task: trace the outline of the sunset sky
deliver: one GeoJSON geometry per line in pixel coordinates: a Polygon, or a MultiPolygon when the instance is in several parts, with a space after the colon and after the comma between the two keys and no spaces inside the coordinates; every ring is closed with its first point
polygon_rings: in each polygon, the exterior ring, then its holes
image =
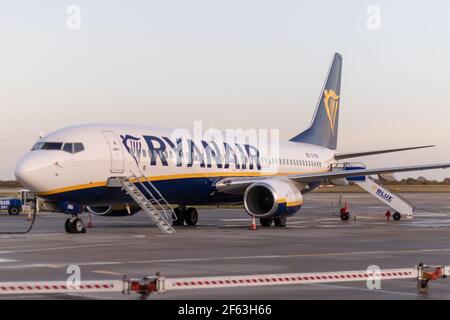
{"type": "MultiPolygon", "coordinates": [[[[436,148],[361,159],[370,167],[445,162],[450,162],[450,87],[449,1],[443,1],[383,1],[306,1],[218,0],[114,1],[0,0],[0,99],[2,124],[0,128],[0,179],[12,179],[16,163],[32,146],[41,132],[45,134],[69,125],[97,122],[132,123],[168,127],[193,128],[194,121],[203,121],[204,125],[219,128],[279,128],[281,139],[290,139],[309,125],[333,52],[340,52],[343,56],[343,68],[338,147],[341,152],[431,144],[437,144],[436,148]],[[67,9],[71,4],[79,8],[79,29],[69,27],[74,12],[67,9]]],[[[435,179],[450,177],[450,170],[402,174],[398,177],[423,175],[435,179]]]]}

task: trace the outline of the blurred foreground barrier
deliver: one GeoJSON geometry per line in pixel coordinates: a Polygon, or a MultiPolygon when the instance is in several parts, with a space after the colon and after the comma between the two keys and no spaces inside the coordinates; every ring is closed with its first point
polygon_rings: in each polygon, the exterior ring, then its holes
{"type": "Polygon", "coordinates": [[[306,273],[268,274],[256,275],[224,276],[177,278],[165,278],[158,273],[154,276],[148,276],[140,280],[132,279],[125,277],[121,280],[80,281],[79,283],[70,283],[62,281],[46,281],[0,282],[0,294],[33,294],[40,293],[44,294],[67,293],[116,292],[125,294],[138,293],[142,298],[146,298],[152,293],[162,293],[175,290],[203,289],[237,287],[247,287],[281,285],[328,283],[348,282],[382,281],[398,279],[416,279],[417,287],[420,292],[427,292],[429,282],[447,277],[450,273],[450,266],[430,266],[419,264],[413,268],[349,271],[306,273]]]}

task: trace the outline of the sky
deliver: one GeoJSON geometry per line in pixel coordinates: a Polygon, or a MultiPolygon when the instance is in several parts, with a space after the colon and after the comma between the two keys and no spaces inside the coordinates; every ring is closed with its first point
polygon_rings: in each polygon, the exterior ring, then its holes
{"type": "MultiPolygon", "coordinates": [[[[450,162],[450,80],[450,45],[448,41],[450,1],[346,1],[189,0],[140,1],[88,0],[44,0],[38,1],[0,0],[0,108],[1,112],[0,141],[0,179],[13,179],[14,166],[36,141],[40,133],[46,134],[63,127],[82,123],[103,122],[141,124],[174,128],[193,128],[194,121],[203,121],[205,127],[280,129],[280,138],[288,140],[309,125],[333,52],[343,54],[343,61],[338,149],[342,152],[431,144],[437,144],[436,148],[360,159],[370,167],[450,162]]],[[[450,177],[450,169],[397,175],[401,177],[422,175],[435,179],[450,177]]]]}

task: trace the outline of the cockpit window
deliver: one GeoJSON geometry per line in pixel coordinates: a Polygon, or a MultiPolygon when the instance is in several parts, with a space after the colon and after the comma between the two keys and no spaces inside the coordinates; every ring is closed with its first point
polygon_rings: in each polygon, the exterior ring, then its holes
{"type": "Polygon", "coordinates": [[[75,143],[67,142],[69,143],[55,142],[38,142],[33,146],[32,151],[37,150],[62,150],[69,153],[76,153],[80,152],[84,150],[84,145],[81,143],[75,143]]]}
{"type": "Polygon", "coordinates": [[[84,150],[84,145],[81,143],[65,143],[63,149],[65,151],[71,153],[76,153],[80,152],[84,150]]]}
{"type": "Polygon", "coordinates": [[[73,143],[65,143],[63,147],[63,151],[69,152],[70,153],[74,153],[73,150],[73,143]]]}
{"type": "Polygon", "coordinates": [[[63,143],[59,142],[38,142],[33,146],[32,150],[61,150],[63,143]]]}
{"type": "Polygon", "coordinates": [[[74,143],[74,153],[76,153],[80,152],[84,150],[84,145],[81,143],[74,143]]]}

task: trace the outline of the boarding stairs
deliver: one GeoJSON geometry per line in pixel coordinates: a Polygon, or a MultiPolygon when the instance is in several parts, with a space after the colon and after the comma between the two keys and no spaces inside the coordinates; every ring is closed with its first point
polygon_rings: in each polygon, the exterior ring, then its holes
{"type": "Polygon", "coordinates": [[[376,198],[381,201],[394,210],[398,212],[403,216],[404,216],[408,219],[412,219],[414,211],[414,206],[405,199],[398,194],[393,192],[389,190],[385,187],[375,181],[376,180],[369,176],[362,180],[352,181],[356,184],[372,195],[376,198]]]}
{"type": "MultiPolygon", "coordinates": [[[[351,181],[369,193],[395,211],[400,213],[402,217],[406,217],[408,219],[412,219],[413,217],[415,206],[409,202],[404,198],[398,194],[390,190],[376,181],[370,176],[357,177],[347,178],[348,181],[351,181]]],[[[356,167],[349,164],[344,164],[343,169],[346,170],[351,170],[365,168],[365,165],[356,167]]]]}
{"type": "Polygon", "coordinates": [[[150,180],[141,172],[139,177],[134,173],[132,172],[130,177],[126,178],[119,178],[122,187],[140,207],[155,223],[161,231],[168,234],[172,234],[176,232],[170,223],[171,219],[177,219],[173,209],[150,180]],[[137,188],[139,184],[141,188],[137,188]]]}

